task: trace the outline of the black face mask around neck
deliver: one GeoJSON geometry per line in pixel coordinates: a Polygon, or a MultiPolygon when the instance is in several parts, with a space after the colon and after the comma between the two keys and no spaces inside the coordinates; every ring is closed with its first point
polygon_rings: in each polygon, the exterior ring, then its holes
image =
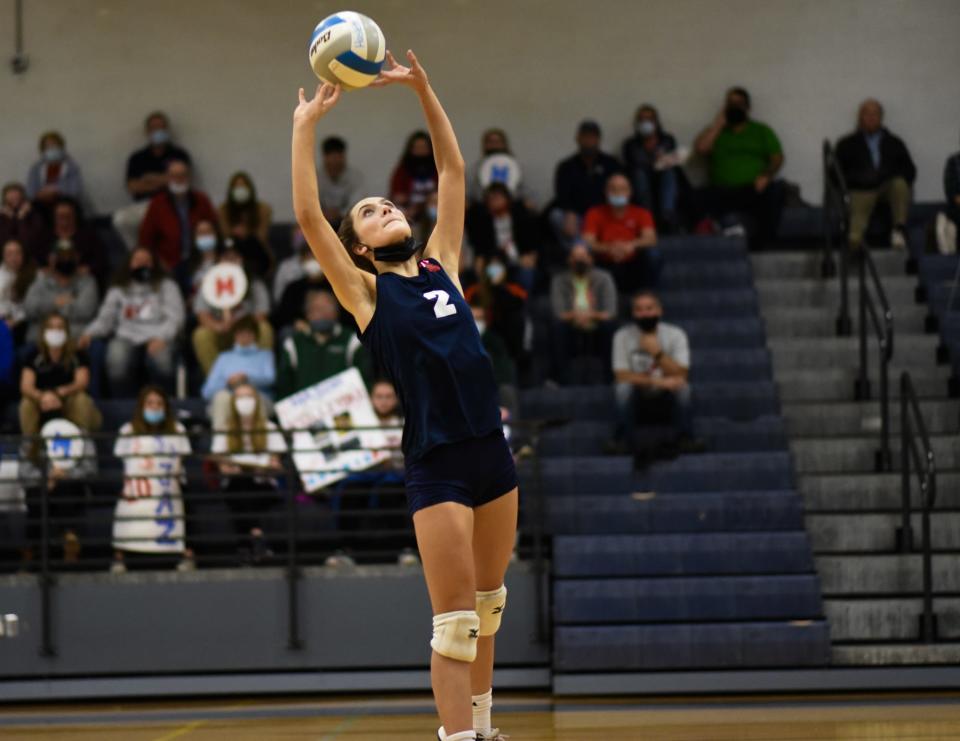
{"type": "Polygon", "coordinates": [[[403,262],[410,258],[418,249],[418,245],[412,236],[398,242],[388,245],[382,247],[372,248],[363,243],[357,243],[372,249],[374,260],[386,262],[403,262]]]}

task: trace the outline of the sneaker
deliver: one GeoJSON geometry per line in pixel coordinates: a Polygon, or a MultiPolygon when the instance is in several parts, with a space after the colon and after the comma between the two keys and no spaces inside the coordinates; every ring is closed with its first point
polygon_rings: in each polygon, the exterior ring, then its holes
{"type": "Polygon", "coordinates": [[[351,557],[347,555],[342,551],[338,551],[327,558],[324,563],[325,566],[333,568],[340,568],[357,566],[355,560],[351,557]]]}
{"type": "Polygon", "coordinates": [[[111,564],[108,571],[112,574],[123,574],[127,573],[127,568],[125,562],[122,560],[114,560],[111,564]]]}
{"type": "Polygon", "coordinates": [[[893,229],[890,236],[891,247],[896,250],[906,250],[907,246],[904,230],[898,227],[893,229]]]}
{"type": "Polygon", "coordinates": [[[191,555],[185,554],[177,564],[175,568],[177,572],[189,572],[196,571],[197,567],[194,557],[191,555]]]}
{"type": "Polygon", "coordinates": [[[742,224],[733,224],[733,225],[726,227],[722,230],[722,235],[725,237],[746,237],[747,233],[746,230],[742,224]]]}
{"type": "Polygon", "coordinates": [[[487,734],[479,732],[476,733],[476,737],[477,741],[508,741],[509,736],[502,734],[498,728],[494,728],[487,734]]]}
{"type": "Polygon", "coordinates": [[[416,567],[421,565],[421,562],[417,554],[410,547],[404,548],[398,556],[397,560],[398,566],[409,567],[416,567]]]}

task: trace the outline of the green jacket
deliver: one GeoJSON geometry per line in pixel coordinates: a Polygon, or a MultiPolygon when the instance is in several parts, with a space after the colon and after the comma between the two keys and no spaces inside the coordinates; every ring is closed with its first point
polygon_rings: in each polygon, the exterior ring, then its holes
{"type": "Polygon", "coordinates": [[[356,337],[338,324],[333,334],[323,343],[315,335],[296,331],[282,343],[280,355],[280,365],[276,383],[277,398],[284,398],[330,377],[351,367],[358,367],[368,387],[372,380],[369,356],[356,337]]]}

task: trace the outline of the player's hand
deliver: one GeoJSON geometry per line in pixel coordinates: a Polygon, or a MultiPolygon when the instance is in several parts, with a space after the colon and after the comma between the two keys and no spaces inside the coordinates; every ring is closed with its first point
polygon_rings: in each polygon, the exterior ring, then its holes
{"type": "Polygon", "coordinates": [[[419,92],[426,89],[429,83],[425,70],[421,66],[412,50],[407,51],[406,56],[410,63],[409,67],[400,65],[389,50],[386,53],[386,64],[376,79],[372,82],[370,86],[381,87],[395,83],[404,84],[415,89],[419,92]]]}
{"type": "Polygon", "coordinates": [[[315,124],[335,106],[339,100],[341,92],[341,86],[328,83],[322,83],[317,86],[316,93],[312,100],[307,100],[303,88],[299,88],[299,103],[294,112],[294,120],[311,124],[315,124]]]}

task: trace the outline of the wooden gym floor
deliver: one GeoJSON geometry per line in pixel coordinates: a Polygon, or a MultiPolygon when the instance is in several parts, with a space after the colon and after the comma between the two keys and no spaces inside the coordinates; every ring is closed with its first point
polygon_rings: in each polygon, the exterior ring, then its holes
{"type": "MultiPolygon", "coordinates": [[[[554,700],[544,695],[507,694],[497,697],[494,720],[513,741],[616,741],[623,738],[641,741],[892,741],[957,741],[960,737],[960,693],[694,698],[642,698],[554,700]]],[[[0,706],[0,738],[4,741],[167,741],[378,741],[432,741],[437,726],[429,696],[267,700],[261,698],[234,700],[0,706]]]]}

